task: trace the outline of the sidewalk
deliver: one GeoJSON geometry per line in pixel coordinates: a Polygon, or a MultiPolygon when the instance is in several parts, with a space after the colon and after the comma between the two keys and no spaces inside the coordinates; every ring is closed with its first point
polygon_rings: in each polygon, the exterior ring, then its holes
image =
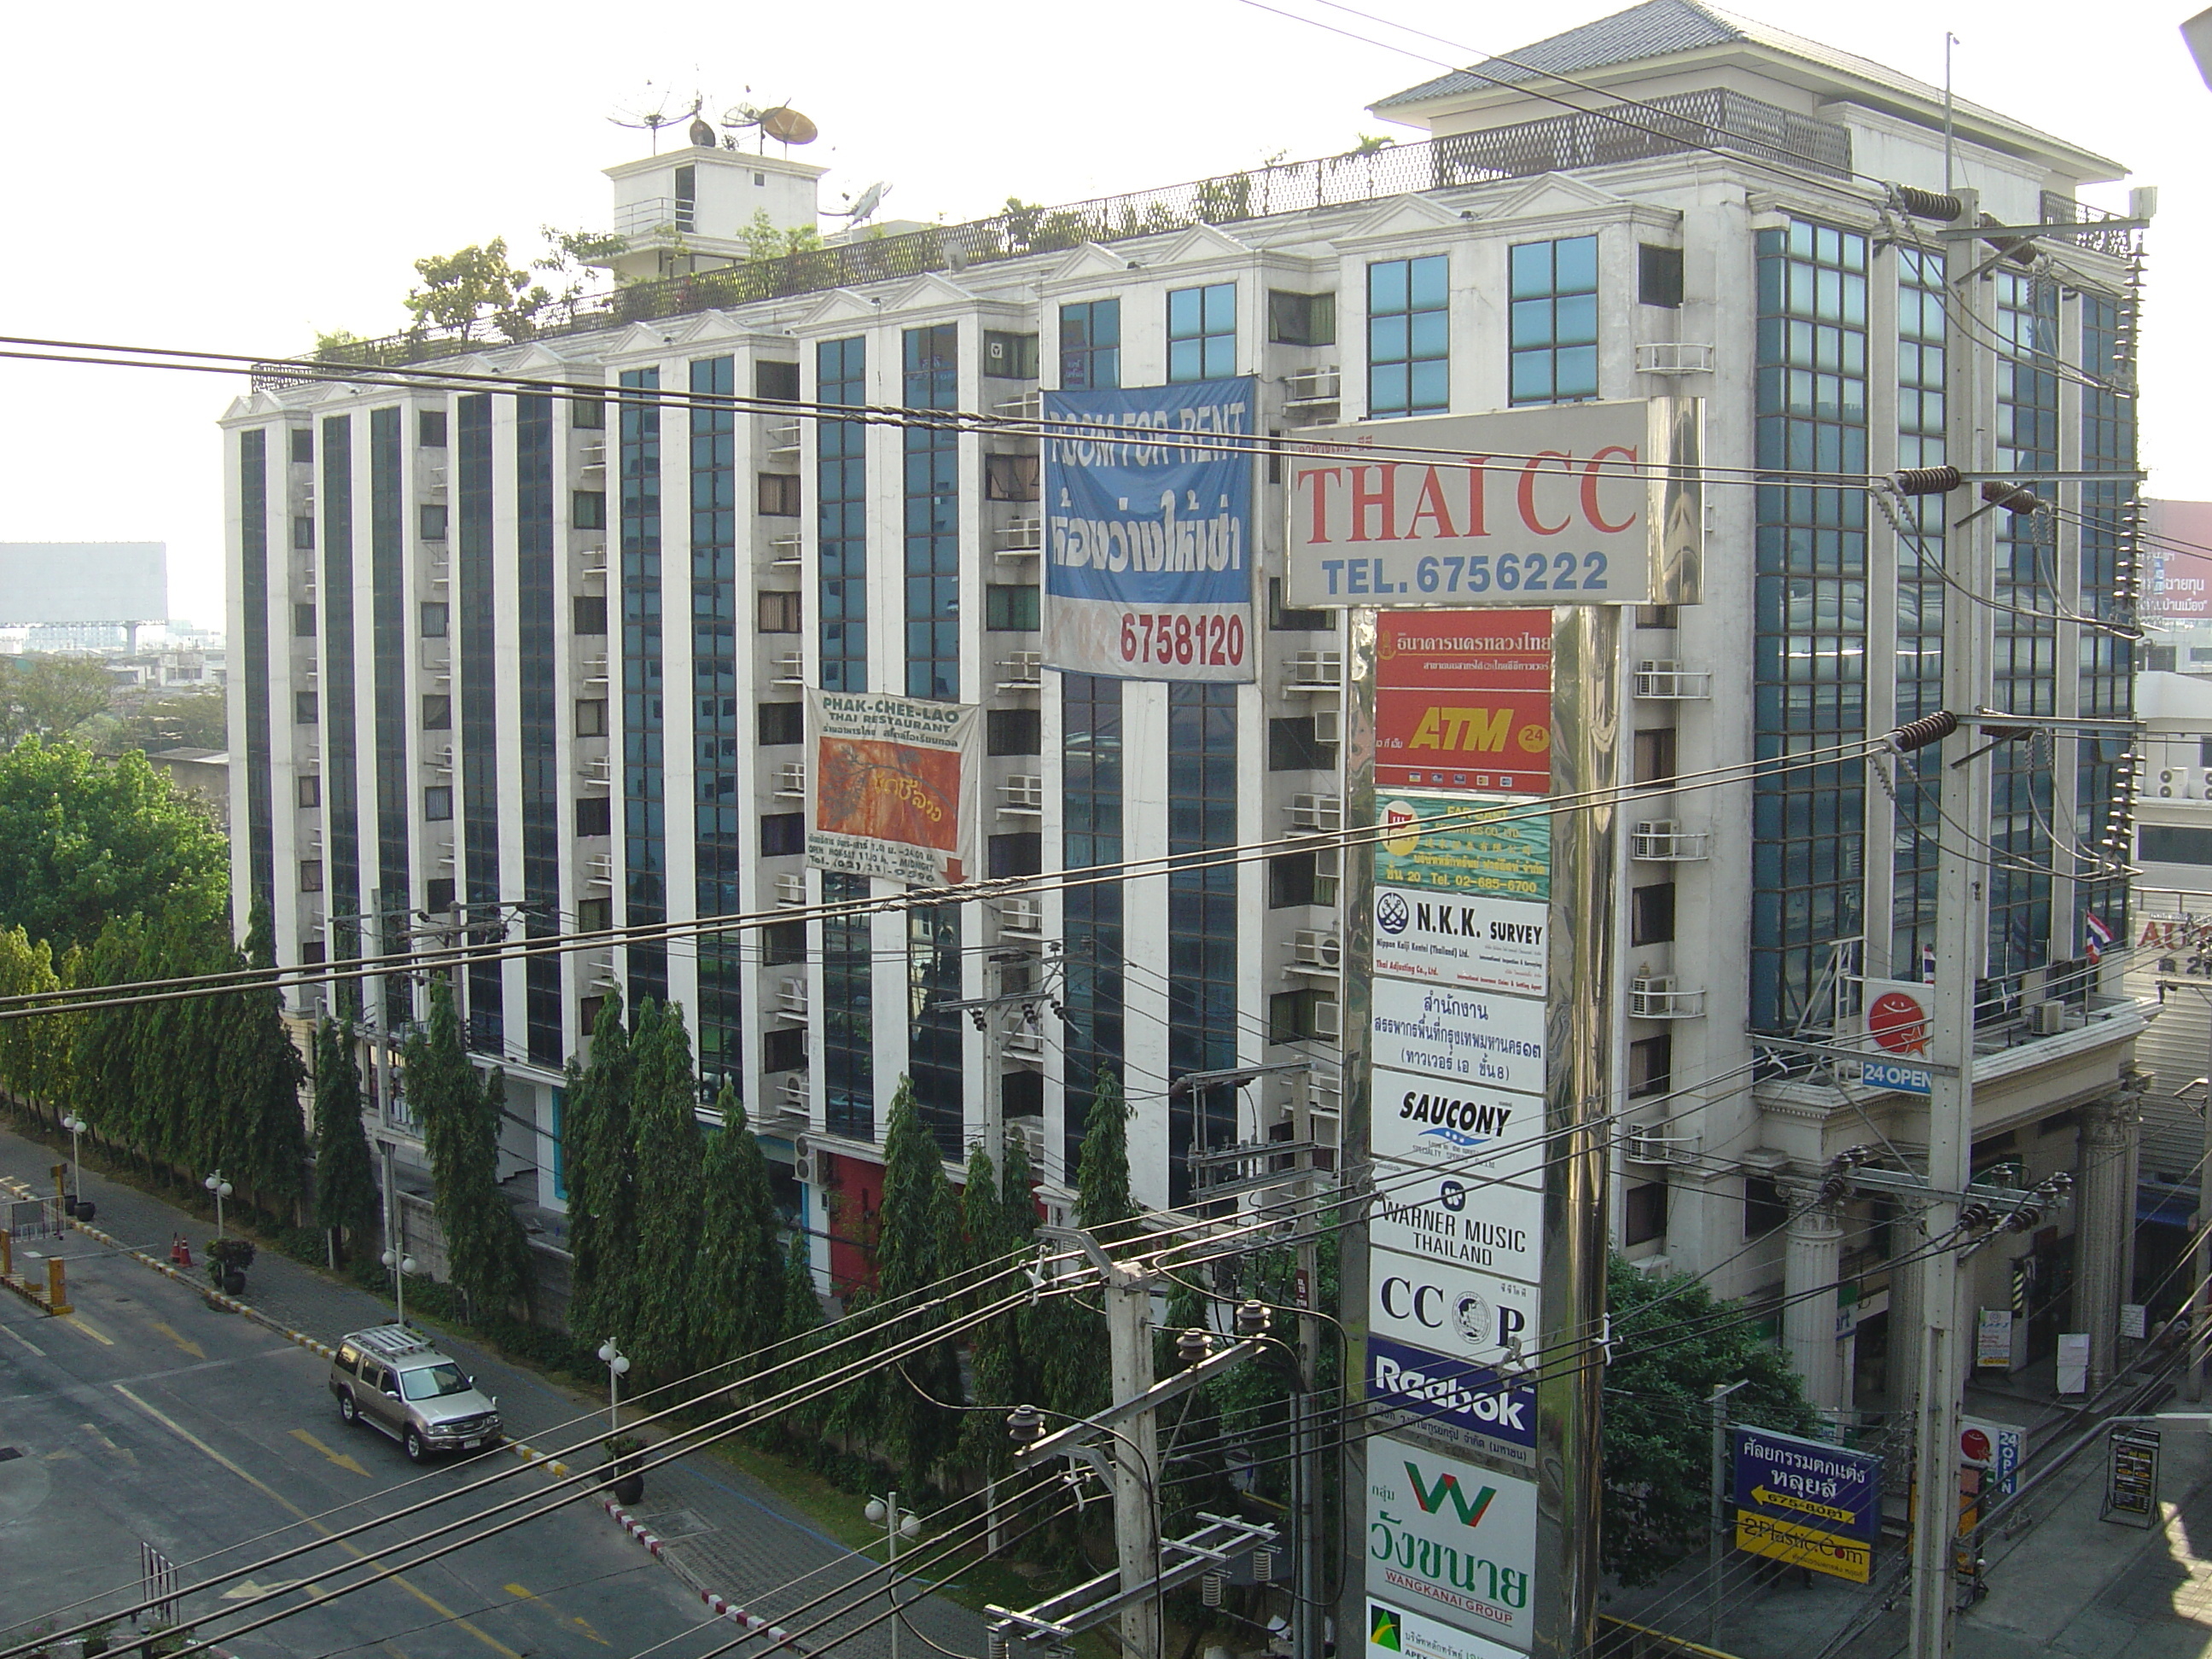
{"type": "MultiPolygon", "coordinates": [[[[793,1504],[717,1457],[696,1452],[649,1473],[647,1497],[632,1516],[613,1519],[649,1536],[655,1553],[699,1593],[713,1612],[745,1613],[801,1630],[822,1614],[793,1614],[803,1602],[872,1571],[872,1564],[817,1528],[793,1504]]],[[[577,1449],[582,1467],[595,1464],[606,1403],[499,1358],[458,1333],[440,1328],[439,1339],[498,1400],[509,1437],[550,1456],[577,1449]]],[[[264,1249],[248,1273],[243,1304],[296,1339],[329,1346],[348,1331],[391,1320],[392,1304],[264,1249]]],[[[97,1206],[94,1229],[129,1248],[165,1261],[173,1236],[182,1232],[199,1259],[210,1224],[137,1189],[87,1170],[82,1194],[97,1206]]],[[[939,1595],[901,1601],[911,1626],[954,1654],[981,1655],[983,1645],[981,1617],[939,1595]]],[[[13,1176],[40,1192],[49,1192],[53,1152],[10,1130],[0,1127],[0,1176],[13,1176]]],[[[803,1644],[812,1653],[884,1608],[878,1573],[875,1597],[803,1644]]],[[[857,1659],[889,1659],[890,1623],[886,1620],[837,1650],[857,1659]]],[[[91,1236],[78,1234],[77,1249],[100,1248],[91,1236]]],[[[395,1448],[394,1480],[407,1471],[395,1448]]],[[[194,1285],[208,1291],[204,1273],[195,1271],[194,1285]]]]}

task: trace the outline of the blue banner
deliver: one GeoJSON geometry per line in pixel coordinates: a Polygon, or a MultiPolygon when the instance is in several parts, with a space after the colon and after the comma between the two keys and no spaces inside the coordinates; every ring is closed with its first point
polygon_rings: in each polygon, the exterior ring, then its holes
{"type": "Polygon", "coordinates": [[[1535,1391],[1533,1386],[1506,1380],[1493,1370],[1471,1362],[1437,1354],[1371,1333],[1366,1340],[1367,1394],[1376,1404],[1413,1414],[1440,1438],[1476,1452],[1523,1463],[1532,1461],[1535,1442],[1535,1391]]]}
{"type": "Polygon", "coordinates": [[[1256,547],[1253,514],[1255,381],[1243,378],[1149,388],[1045,392],[1043,593],[1045,662],[1054,668],[1128,678],[1242,682],[1254,678],[1251,605],[1256,547]],[[1214,448],[1204,441],[1215,434],[1237,438],[1238,447],[1214,448]]]}

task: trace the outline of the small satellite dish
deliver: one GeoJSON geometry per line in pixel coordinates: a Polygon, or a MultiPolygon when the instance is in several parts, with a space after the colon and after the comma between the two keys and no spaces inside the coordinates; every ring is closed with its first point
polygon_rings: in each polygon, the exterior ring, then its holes
{"type": "Polygon", "coordinates": [[[689,129],[689,137],[692,146],[713,149],[716,146],[717,136],[713,127],[695,114],[689,129]]]}
{"type": "Polygon", "coordinates": [[[852,204],[841,212],[826,213],[822,216],[846,218],[851,225],[856,226],[871,217],[890,192],[891,185],[886,181],[878,180],[867,186],[855,202],[848,197],[852,204]]]}
{"type": "Polygon", "coordinates": [[[819,135],[816,124],[803,113],[787,106],[780,106],[761,112],[757,121],[767,136],[787,145],[804,145],[814,142],[819,135]]]}

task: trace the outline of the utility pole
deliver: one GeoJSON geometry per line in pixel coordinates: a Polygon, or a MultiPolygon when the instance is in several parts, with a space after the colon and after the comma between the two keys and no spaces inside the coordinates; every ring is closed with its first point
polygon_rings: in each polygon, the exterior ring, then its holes
{"type": "Polygon", "coordinates": [[[1725,1513],[1724,1493],[1727,1469],[1727,1400],[1733,1393],[1749,1384],[1749,1377],[1732,1383],[1717,1386],[1708,1401],[1711,1419],[1710,1521],[1706,1597],[1706,1642],[1709,1646],[1716,1644],[1721,1601],[1721,1579],[1725,1554],[1725,1513]]]}
{"type": "MultiPolygon", "coordinates": [[[[1911,1659],[1949,1659],[1955,1609],[1953,1570],[1958,1501],[1956,1458],[1970,1334],[1962,1327],[1959,1260],[1952,1246],[1971,1162],[1976,989],[1986,943],[1986,872],[1969,840],[1988,822],[1990,793],[1990,740],[1973,715],[1990,705],[1992,618],[1988,605],[1995,562],[1994,516],[1984,508],[1947,526],[1942,556],[1947,583],[1943,637],[1944,704],[1960,721],[1940,752],[1942,818],[1939,836],[1936,981],[1930,998],[1928,1204],[1923,1224],[1934,1247],[1918,1265],[1923,1332],[1917,1420],[1917,1485],[1912,1504],[1911,1659]]],[[[1995,465],[1984,340],[1994,337],[1993,277],[1977,240],[1947,242],[1945,313],[1946,463],[1967,471],[1985,471],[1995,465]]],[[[1959,189],[1958,226],[1979,224],[1978,192],[1959,189]]]]}
{"type": "MultiPolygon", "coordinates": [[[[1116,1431],[1113,1458],[1116,1555],[1124,1589],[1156,1581],[1160,1569],[1158,1478],[1158,1462],[1156,1413],[1144,1411],[1131,1417],[1116,1431]]],[[[1152,1282],[1138,1270],[1114,1263],[1107,1270],[1104,1294],[1109,1329],[1112,1396],[1117,1402],[1144,1395],[1154,1384],[1151,1314],[1152,1282]]],[[[1161,1602],[1158,1595],[1125,1607],[1119,1617],[1122,1659],[1161,1659],[1161,1602]]]]}
{"type": "MultiPolygon", "coordinates": [[[[2203,1399],[2209,1325],[2212,1327],[2212,1202],[2205,1201],[2212,1194],[2212,1054],[2208,1054],[2208,1070],[2204,1079],[2203,1155],[2198,1164],[2199,1202],[2193,1219],[2199,1234],[2195,1246],[2189,1336],[2189,1358],[2185,1376],[2185,1396],[2194,1403],[2203,1399]]],[[[2208,1015],[2208,1044],[2212,1046],[2212,994],[2203,997],[2208,1015]]]]}

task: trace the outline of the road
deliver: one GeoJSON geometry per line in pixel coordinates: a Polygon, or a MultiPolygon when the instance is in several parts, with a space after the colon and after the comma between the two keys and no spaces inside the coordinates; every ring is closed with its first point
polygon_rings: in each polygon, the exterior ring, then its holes
{"type": "MultiPolygon", "coordinates": [[[[0,1628],[15,1628],[80,1603],[68,1622],[137,1598],[142,1540],[178,1562],[185,1584],[497,1473],[508,1477],[485,1494],[453,1498],[432,1513],[443,1522],[525,1492],[547,1502],[547,1479],[506,1454],[417,1469],[382,1435],[342,1425],[325,1382],[327,1362],[255,1322],[215,1308],[193,1291],[73,1234],[62,1243],[76,1313],[59,1320],[0,1291],[0,1628]]],[[[410,1540],[434,1523],[428,1517],[388,1525],[248,1578],[283,1595],[247,1618],[282,1607],[282,1621],[230,1640],[221,1633],[240,1621],[241,1583],[188,1596],[184,1615],[240,1658],[377,1652],[398,1659],[525,1659],[538,1655],[638,1654],[664,1642],[668,1659],[695,1659],[736,1633],[727,1623],[707,1624],[700,1601],[586,1500],[346,1595],[343,1588],[380,1568],[411,1560],[410,1540]]]]}

